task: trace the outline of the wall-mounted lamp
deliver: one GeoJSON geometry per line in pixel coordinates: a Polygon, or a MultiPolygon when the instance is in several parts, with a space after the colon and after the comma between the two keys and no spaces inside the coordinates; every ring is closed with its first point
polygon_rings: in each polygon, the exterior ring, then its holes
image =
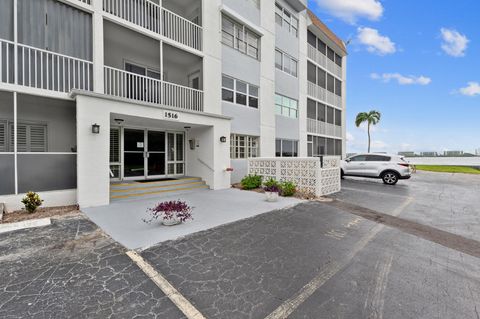
{"type": "Polygon", "coordinates": [[[119,118],[115,118],[114,121],[115,121],[117,125],[122,125],[124,121],[124,119],[119,118]]]}
{"type": "Polygon", "coordinates": [[[100,132],[100,125],[99,125],[95,123],[95,124],[92,125],[92,133],[95,134],[99,134],[100,132]]]}
{"type": "Polygon", "coordinates": [[[185,131],[189,132],[188,131],[192,128],[189,126],[184,126],[185,131]]]}
{"type": "Polygon", "coordinates": [[[220,142],[222,143],[226,143],[227,140],[225,136],[221,136],[220,138],[220,142]]]}

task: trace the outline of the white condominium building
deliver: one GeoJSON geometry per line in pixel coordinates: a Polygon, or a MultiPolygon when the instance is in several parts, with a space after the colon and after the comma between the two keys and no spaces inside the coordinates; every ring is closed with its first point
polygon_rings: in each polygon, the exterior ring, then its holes
{"type": "Polygon", "coordinates": [[[78,204],[82,207],[105,205],[111,201],[111,183],[192,176],[202,178],[211,189],[227,188],[246,174],[248,157],[345,155],[345,135],[346,47],[308,8],[305,0],[1,0],[0,5],[0,202],[18,202],[23,193],[31,190],[39,192],[53,204],[78,204]]]}

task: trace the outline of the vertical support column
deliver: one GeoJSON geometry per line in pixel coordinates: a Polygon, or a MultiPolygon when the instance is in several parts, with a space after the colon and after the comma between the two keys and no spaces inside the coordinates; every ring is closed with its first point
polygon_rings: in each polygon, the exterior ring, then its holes
{"type": "Polygon", "coordinates": [[[260,12],[272,13],[270,14],[261,14],[261,26],[264,31],[264,34],[261,39],[261,48],[260,52],[261,56],[260,77],[260,101],[261,107],[259,108],[260,112],[260,157],[275,157],[275,103],[274,99],[275,91],[275,68],[274,64],[275,58],[275,14],[275,1],[260,1],[260,12]]]}
{"type": "Polygon", "coordinates": [[[102,0],[92,0],[93,9],[94,9],[92,20],[93,26],[93,84],[94,92],[104,94],[104,41],[103,18],[103,9],[102,0]]]}
{"type": "Polygon", "coordinates": [[[13,92],[13,97],[14,117],[14,176],[15,194],[18,194],[18,152],[17,147],[18,149],[17,142],[18,138],[17,137],[17,124],[18,120],[17,116],[18,112],[17,101],[17,92],[13,92]]]}
{"type": "Polygon", "coordinates": [[[160,52],[160,81],[161,79],[160,88],[160,96],[159,103],[163,105],[165,105],[164,100],[165,91],[164,88],[164,79],[163,75],[164,73],[163,60],[164,62],[163,55],[163,42],[164,41],[160,40],[160,48],[159,46],[160,52]]]}
{"type": "Polygon", "coordinates": [[[307,22],[305,14],[299,14],[299,63],[298,67],[299,87],[299,111],[298,115],[299,127],[299,144],[298,157],[308,157],[307,132],[307,88],[308,84],[307,77],[307,56],[308,52],[307,39],[307,22]]]}
{"type": "Polygon", "coordinates": [[[220,114],[222,113],[221,101],[221,82],[222,64],[221,60],[222,56],[221,31],[221,14],[218,9],[221,4],[221,0],[202,0],[202,25],[203,23],[202,47],[205,54],[203,58],[203,66],[202,70],[203,76],[204,104],[204,111],[209,113],[220,114]],[[208,19],[204,19],[203,17],[209,17],[208,19]]]}
{"type": "MultiPolygon", "coordinates": [[[[17,115],[18,114],[17,109],[17,91],[13,92],[14,122],[14,174],[15,194],[18,194],[18,164],[17,143],[17,124],[18,120],[17,115]]],[[[14,6],[14,84],[18,84],[18,45],[17,47],[18,39],[18,1],[14,0],[13,4],[14,6]]],[[[8,51],[8,45],[7,48],[8,51]]]]}
{"type": "Polygon", "coordinates": [[[341,155],[343,159],[346,158],[346,148],[347,144],[346,137],[347,139],[346,130],[346,86],[347,74],[346,70],[347,66],[347,56],[342,57],[342,124],[342,153],[341,155]]]}

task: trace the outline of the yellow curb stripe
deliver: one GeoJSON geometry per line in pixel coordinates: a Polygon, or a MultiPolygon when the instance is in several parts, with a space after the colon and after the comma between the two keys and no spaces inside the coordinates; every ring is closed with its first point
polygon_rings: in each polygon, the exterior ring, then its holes
{"type": "Polygon", "coordinates": [[[166,182],[164,183],[170,182],[179,181],[198,180],[199,178],[192,177],[190,178],[182,178],[173,180],[165,181],[161,181],[143,182],[133,181],[129,183],[111,183],[111,186],[128,186],[142,184],[150,184],[159,183],[166,182]]]}
{"type": "Polygon", "coordinates": [[[183,188],[178,188],[170,190],[165,190],[153,192],[149,192],[137,193],[133,194],[121,195],[112,196],[109,198],[114,199],[118,199],[125,198],[142,196],[154,194],[159,194],[163,193],[172,192],[183,190],[190,190],[202,188],[208,188],[208,186],[206,185],[200,185],[202,186],[183,188]]]}
{"type": "Polygon", "coordinates": [[[180,186],[195,185],[204,184],[203,180],[198,182],[186,183],[178,183],[166,185],[153,186],[149,187],[136,187],[121,189],[113,189],[109,190],[112,192],[129,192],[139,190],[145,190],[163,188],[169,187],[180,186]]]}

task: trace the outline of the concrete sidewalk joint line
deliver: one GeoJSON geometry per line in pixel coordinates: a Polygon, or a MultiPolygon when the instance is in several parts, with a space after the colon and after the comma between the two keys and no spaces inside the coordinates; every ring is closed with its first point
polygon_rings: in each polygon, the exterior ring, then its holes
{"type": "Polygon", "coordinates": [[[163,292],[188,319],[206,319],[189,301],[174,288],[171,284],[135,251],[127,251],[126,253],[145,274],[160,288],[163,292]]]}

